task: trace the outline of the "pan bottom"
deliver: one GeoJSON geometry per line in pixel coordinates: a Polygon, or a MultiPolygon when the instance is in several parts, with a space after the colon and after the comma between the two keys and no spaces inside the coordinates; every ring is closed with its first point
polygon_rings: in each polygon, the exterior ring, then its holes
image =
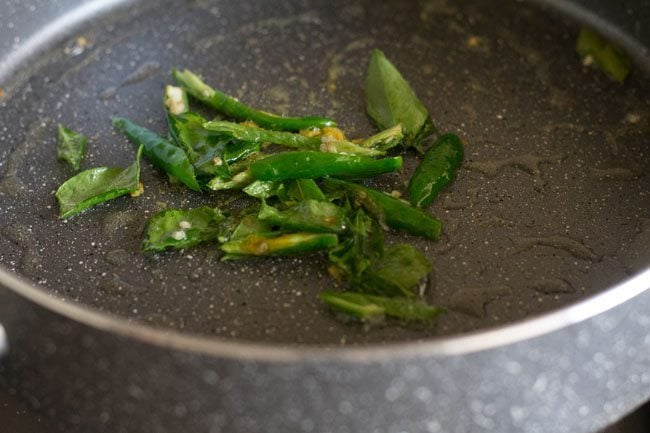
{"type": "MultiPolygon", "coordinates": [[[[25,60],[22,85],[7,88],[0,117],[0,211],[5,222],[0,235],[0,264],[46,288],[53,295],[142,323],[226,339],[308,345],[352,345],[428,339],[499,326],[572,304],[611,286],[650,264],[650,184],[647,139],[650,128],[650,99],[645,72],[637,69],[623,86],[580,64],[573,50],[577,25],[519,2],[501,1],[498,7],[473,1],[375,4],[364,0],[356,2],[213,3],[201,1],[140,4],[108,14],[83,27],[41,58],[25,60]],[[429,210],[444,221],[444,237],[436,243],[390,234],[390,242],[409,241],[427,252],[437,269],[428,284],[427,301],[450,309],[433,325],[406,325],[390,322],[369,327],[337,320],[316,298],[320,290],[334,287],[324,256],[222,263],[214,246],[149,256],[138,252],[145,220],[159,209],[229,202],[231,195],[198,195],[171,184],[147,162],[143,168],[144,196],[134,200],[115,200],[66,222],[59,221],[52,191],[73,173],[55,159],[55,128],[59,122],[92,137],[84,168],[102,165],[128,165],[135,150],[112,130],[109,118],[119,114],[162,133],[165,129],[159,97],[172,67],[187,67],[202,74],[205,79],[254,106],[284,114],[320,114],[335,118],[352,137],[374,132],[365,114],[362,86],[371,49],[380,48],[396,64],[430,110],[440,131],[457,131],[466,144],[466,159],[457,179],[429,210]]],[[[403,173],[381,177],[379,186],[403,191],[418,157],[408,152],[403,173]]]]}

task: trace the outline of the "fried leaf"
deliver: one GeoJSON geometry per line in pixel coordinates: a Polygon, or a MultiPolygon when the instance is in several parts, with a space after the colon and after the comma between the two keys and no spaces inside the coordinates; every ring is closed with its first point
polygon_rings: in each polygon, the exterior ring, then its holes
{"type": "Polygon", "coordinates": [[[86,170],[69,179],[58,188],[56,195],[60,208],[60,217],[66,219],[92,206],[135,191],[139,191],[140,159],[143,147],[139,146],[135,163],[124,169],[101,167],[86,170]]]}
{"type": "Polygon", "coordinates": [[[205,206],[189,210],[175,209],[164,210],[156,214],[148,221],[145,240],[143,241],[142,250],[146,252],[153,252],[162,251],[169,248],[178,249],[191,247],[204,242],[217,240],[220,228],[220,223],[225,219],[222,213],[217,209],[205,206]]]}
{"type": "Polygon", "coordinates": [[[383,256],[384,248],[384,240],[383,231],[380,226],[376,223],[361,210],[357,210],[350,219],[349,228],[349,232],[342,236],[338,245],[329,252],[329,259],[335,267],[336,273],[341,275],[345,279],[354,287],[362,285],[362,277],[365,271],[383,256]]]}
{"type": "Polygon", "coordinates": [[[419,99],[409,84],[402,76],[395,66],[390,62],[380,50],[374,50],[371,57],[365,84],[366,111],[380,129],[387,129],[402,123],[406,145],[417,147],[422,140],[435,131],[431,118],[427,109],[419,99]]]}
{"type": "Polygon", "coordinates": [[[58,160],[67,161],[74,170],[78,170],[87,148],[88,139],[87,137],[59,124],[58,127],[57,154],[58,160]]]}
{"type": "Polygon", "coordinates": [[[176,144],[183,148],[186,152],[190,161],[194,167],[198,176],[218,176],[226,178],[230,178],[230,173],[224,156],[227,144],[231,141],[230,138],[221,134],[216,134],[206,130],[202,126],[205,121],[203,117],[195,113],[187,112],[176,115],[168,112],[167,119],[170,133],[176,144]]]}
{"type": "Polygon", "coordinates": [[[363,280],[364,292],[390,296],[402,296],[411,297],[415,296],[414,288],[427,277],[432,270],[432,265],[423,253],[418,249],[408,244],[398,244],[386,249],[383,255],[374,265],[372,269],[365,272],[363,280]]]}
{"type": "Polygon", "coordinates": [[[429,305],[418,301],[401,298],[393,298],[371,295],[355,292],[344,292],[322,291],[319,297],[330,306],[337,311],[356,318],[365,321],[383,316],[388,316],[401,319],[410,320],[429,320],[433,319],[445,311],[443,308],[429,305]]]}
{"type": "Polygon", "coordinates": [[[632,62],[626,53],[618,46],[603,39],[597,34],[591,30],[583,27],[580,32],[576,42],[576,51],[582,58],[585,64],[593,63],[599,69],[612,79],[619,82],[623,82],[631,72],[632,62]]]}

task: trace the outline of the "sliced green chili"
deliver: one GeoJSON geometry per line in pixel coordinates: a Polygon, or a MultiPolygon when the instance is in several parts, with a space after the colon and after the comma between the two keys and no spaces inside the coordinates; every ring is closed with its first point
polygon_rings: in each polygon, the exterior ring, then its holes
{"type": "Polygon", "coordinates": [[[328,201],[304,200],[285,210],[279,210],[263,202],[258,217],[260,220],[265,221],[284,230],[293,231],[310,232],[341,233],[346,227],[344,210],[328,201]]]}
{"type": "Polygon", "coordinates": [[[422,236],[434,240],[439,238],[442,226],[440,221],[421,210],[412,206],[408,203],[379,191],[364,187],[360,185],[326,177],[322,182],[326,189],[333,191],[344,190],[351,194],[353,199],[360,204],[380,221],[392,228],[406,231],[414,235],[422,236]]]}
{"type": "Polygon", "coordinates": [[[211,121],[204,124],[204,128],[210,131],[221,134],[226,134],[238,140],[248,141],[259,144],[268,143],[275,144],[296,149],[307,150],[319,150],[324,152],[356,155],[377,156],[384,155],[384,151],[358,145],[346,140],[337,140],[326,137],[315,136],[311,137],[300,134],[283,131],[275,131],[263,129],[253,125],[249,125],[219,120],[220,121],[211,121]]]}
{"type": "Polygon", "coordinates": [[[335,122],[330,119],[319,117],[284,117],[256,110],[242,103],[218,90],[212,88],[206,84],[196,75],[188,70],[181,71],[173,70],[173,76],[179,86],[185,89],[189,94],[218,111],[232,118],[244,121],[252,121],[261,127],[273,130],[292,131],[297,131],[314,127],[321,128],[327,126],[335,126],[335,122]]]}
{"type": "Polygon", "coordinates": [[[321,143],[320,137],[309,137],[299,134],[283,131],[275,131],[264,129],[254,126],[225,121],[210,121],[203,125],[205,129],[223,134],[227,134],[239,140],[254,142],[259,144],[266,143],[271,143],[298,149],[318,150],[321,143]]]}
{"type": "Polygon", "coordinates": [[[276,236],[266,236],[257,234],[253,234],[243,238],[232,240],[221,245],[221,250],[228,254],[227,258],[234,258],[240,256],[266,256],[289,255],[305,253],[319,250],[328,249],[336,245],[338,241],[337,235],[333,234],[299,233],[293,233],[276,236]]]}
{"type": "Polygon", "coordinates": [[[57,152],[58,160],[67,161],[74,170],[78,170],[85,154],[88,141],[87,137],[59,124],[58,127],[57,152]]]}
{"type": "Polygon", "coordinates": [[[374,159],[369,157],[352,155],[345,155],[308,151],[298,151],[296,152],[284,152],[271,155],[261,160],[253,162],[249,168],[250,173],[253,178],[259,180],[282,180],[306,178],[318,178],[328,176],[344,178],[364,178],[373,177],[383,173],[393,172],[401,168],[403,159],[399,156],[390,158],[374,159]]]}
{"type": "Polygon", "coordinates": [[[144,147],[139,146],[135,162],[127,168],[116,168],[98,167],[83,171],[69,179],[60,186],[55,194],[59,203],[61,219],[66,219],[97,204],[131,193],[137,192],[140,187],[140,157],[144,147]]]}
{"type": "Polygon", "coordinates": [[[463,158],[463,145],[457,135],[453,134],[445,134],[440,136],[426,152],[422,160],[416,169],[410,180],[408,187],[408,191],[410,200],[413,205],[422,208],[431,204],[441,190],[452,182],[461,163],[463,158]]]}
{"type": "Polygon", "coordinates": [[[117,117],[113,119],[113,125],[127,136],[131,142],[138,146],[142,145],[144,149],[143,152],[155,165],[174,177],[191,189],[195,191],[200,191],[200,187],[196,179],[195,171],[186,154],[183,150],[149,130],[134,123],[126,119],[117,117]]]}
{"type": "Polygon", "coordinates": [[[382,151],[388,150],[398,145],[403,141],[404,135],[404,130],[402,124],[400,123],[395,125],[361,141],[359,145],[363,147],[372,148],[382,151]]]}
{"type": "Polygon", "coordinates": [[[187,94],[185,90],[179,87],[168,85],[164,88],[163,104],[166,112],[175,115],[183,114],[189,111],[189,104],[187,94]]]}

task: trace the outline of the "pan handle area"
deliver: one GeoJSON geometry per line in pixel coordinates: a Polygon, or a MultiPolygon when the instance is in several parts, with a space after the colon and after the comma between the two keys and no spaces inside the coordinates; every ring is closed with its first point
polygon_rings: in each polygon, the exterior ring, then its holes
{"type": "Polygon", "coordinates": [[[0,322],[0,358],[7,353],[9,349],[9,345],[6,333],[4,328],[0,322]]]}

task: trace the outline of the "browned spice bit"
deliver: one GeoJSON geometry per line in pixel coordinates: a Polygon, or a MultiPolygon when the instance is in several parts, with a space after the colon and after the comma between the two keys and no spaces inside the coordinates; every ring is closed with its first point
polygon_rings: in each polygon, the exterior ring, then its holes
{"type": "Polygon", "coordinates": [[[143,194],[144,190],[144,187],[142,182],[139,182],[138,189],[139,190],[133,191],[129,193],[131,197],[137,197],[143,194]]]}

